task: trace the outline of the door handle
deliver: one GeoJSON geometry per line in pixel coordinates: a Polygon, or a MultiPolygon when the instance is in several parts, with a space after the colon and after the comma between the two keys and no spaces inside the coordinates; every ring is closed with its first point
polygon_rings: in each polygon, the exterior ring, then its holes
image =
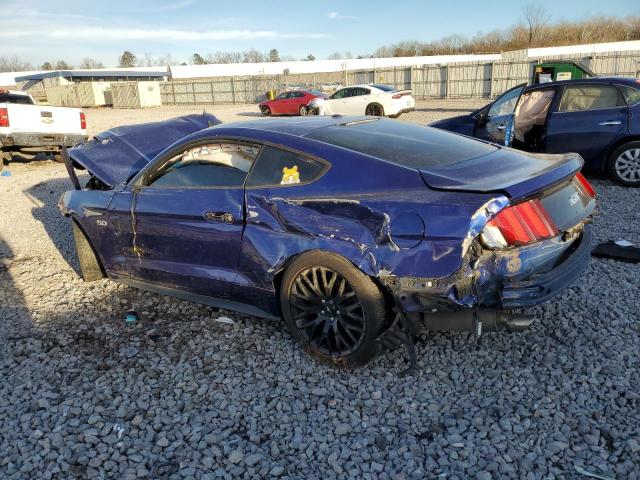
{"type": "Polygon", "coordinates": [[[234,219],[233,215],[231,213],[223,212],[204,212],[204,216],[207,221],[215,221],[227,223],[233,223],[234,219]]]}
{"type": "Polygon", "coordinates": [[[600,126],[606,126],[617,125],[621,125],[622,122],[620,121],[606,121],[598,124],[600,126]]]}
{"type": "Polygon", "coordinates": [[[505,124],[501,124],[497,126],[497,130],[502,131],[506,129],[506,125],[505,124]]]}

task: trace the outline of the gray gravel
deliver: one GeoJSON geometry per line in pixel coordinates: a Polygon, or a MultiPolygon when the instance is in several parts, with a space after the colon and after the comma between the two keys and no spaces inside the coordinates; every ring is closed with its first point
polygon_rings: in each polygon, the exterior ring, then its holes
{"type": "MultiPolygon", "coordinates": [[[[57,214],[56,202],[61,192],[71,187],[61,165],[41,161],[9,165],[12,176],[0,178],[0,478],[330,478],[401,479],[582,478],[575,466],[623,479],[640,479],[640,266],[594,259],[579,283],[551,302],[534,309],[541,319],[521,335],[491,334],[476,342],[465,334],[430,334],[420,347],[419,371],[414,377],[398,378],[405,365],[400,351],[387,354],[359,372],[343,372],[317,363],[298,350],[279,324],[119,286],[107,280],[85,284],[78,278],[69,224],[57,214]],[[123,323],[126,310],[137,309],[141,320],[131,327],[123,323]],[[222,316],[233,320],[233,324],[215,321],[222,316]]],[[[640,244],[639,218],[640,190],[622,189],[605,180],[593,180],[601,200],[595,221],[597,241],[621,238],[640,244]]]]}

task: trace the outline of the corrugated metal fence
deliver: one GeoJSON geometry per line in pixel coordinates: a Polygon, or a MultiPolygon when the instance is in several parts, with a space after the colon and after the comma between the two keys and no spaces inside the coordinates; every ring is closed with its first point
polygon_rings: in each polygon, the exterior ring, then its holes
{"type": "MultiPolygon", "coordinates": [[[[327,74],[310,75],[245,77],[224,77],[194,80],[184,79],[161,83],[162,104],[182,105],[237,103],[253,103],[265,99],[265,92],[272,89],[280,91],[293,87],[315,88],[329,90],[338,86],[365,83],[383,83],[403,89],[411,89],[416,99],[445,98],[487,98],[494,97],[521,83],[528,83],[532,75],[534,66],[538,60],[552,60],[560,57],[547,57],[535,60],[527,58],[527,51],[523,50],[502,54],[505,60],[481,63],[457,63],[406,68],[400,67],[375,70],[338,72],[327,74]]],[[[634,77],[640,76],[640,51],[634,52],[617,52],[573,59],[582,63],[598,74],[634,77]]]]}

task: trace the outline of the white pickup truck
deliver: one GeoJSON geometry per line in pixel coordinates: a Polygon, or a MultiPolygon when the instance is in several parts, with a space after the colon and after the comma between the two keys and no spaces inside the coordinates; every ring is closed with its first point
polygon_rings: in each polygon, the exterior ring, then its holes
{"type": "Polygon", "coordinates": [[[10,161],[14,152],[23,152],[34,153],[47,152],[52,153],[57,161],[62,161],[60,154],[62,147],[70,147],[86,140],[86,121],[84,113],[78,108],[54,107],[36,105],[32,97],[26,92],[10,90],[0,88],[0,172],[2,168],[3,160],[10,161]]]}

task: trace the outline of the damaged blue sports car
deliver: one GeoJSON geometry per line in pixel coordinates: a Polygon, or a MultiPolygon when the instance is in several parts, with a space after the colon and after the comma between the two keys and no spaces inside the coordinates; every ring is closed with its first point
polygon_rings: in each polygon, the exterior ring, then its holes
{"type": "Polygon", "coordinates": [[[350,368],[364,364],[390,344],[409,343],[417,326],[431,330],[522,331],[534,318],[511,310],[544,302],[571,284],[589,262],[591,237],[590,217],[595,207],[595,191],[579,172],[583,163],[580,155],[533,155],[439,130],[375,117],[324,117],[258,120],[222,125],[214,116],[203,114],[182,117],[162,122],[114,128],[67,152],[66,166],[77,190],[64,193],[59,205],[63,214],[71,218],[82,272],[86,281],[107,277],[129,285],[263,317],[282,318],[294,338],[313,355],[350,368]],[[91,177],[85,186],[79,185],[76,169],[86,169],[91,177]]]}

